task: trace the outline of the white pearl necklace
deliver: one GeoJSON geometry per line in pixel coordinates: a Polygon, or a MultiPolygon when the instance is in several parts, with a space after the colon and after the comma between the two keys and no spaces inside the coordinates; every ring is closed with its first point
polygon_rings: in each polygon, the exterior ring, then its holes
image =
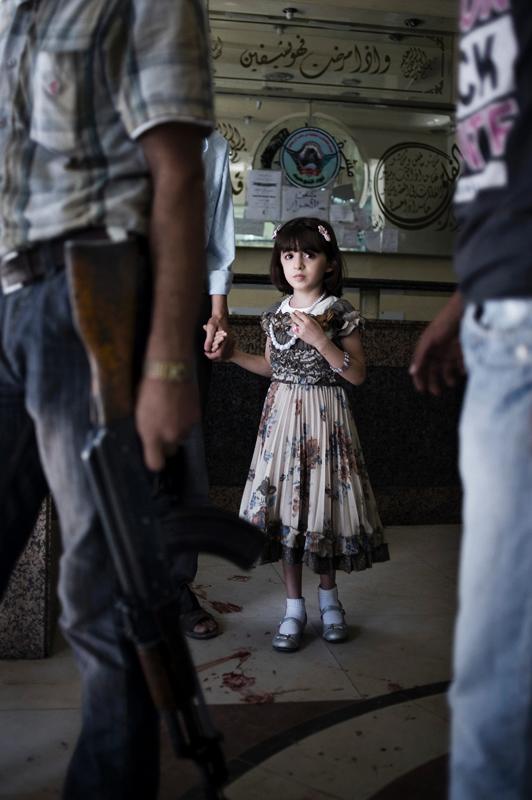
{"type": "MultiPolygon", "coordinates": [[[[298,337],[294,333],[285,343],[281,343],[276,339],[273,327],[273,321],[271,318],[269,325],[269,331],[270,339],[274,348],[280,351],[288,350],[294,345],[298,337]]],[[[325,291],[312,305],[305,309],[305,313],[311,314],[314,308],[328,295],[325,291]]]]}

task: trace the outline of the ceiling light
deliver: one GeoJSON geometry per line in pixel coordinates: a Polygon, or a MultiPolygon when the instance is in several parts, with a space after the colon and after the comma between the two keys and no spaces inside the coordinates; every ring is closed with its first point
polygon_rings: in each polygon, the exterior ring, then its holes
{"type": "Polygon", "coordinates": [[[264,79],[267,81],[280,81],[284,82],[293,80],[294,76],[292,73],[280,71],[278,72],[272,71],[264,74],[264,79]]]}
{"type": "Polygon", "coordinates": [[[293,7],[287,7],[282,10],[283,14],[288,21],[292,20],[295,14],[298,13],[298,9],[293,7]]]}

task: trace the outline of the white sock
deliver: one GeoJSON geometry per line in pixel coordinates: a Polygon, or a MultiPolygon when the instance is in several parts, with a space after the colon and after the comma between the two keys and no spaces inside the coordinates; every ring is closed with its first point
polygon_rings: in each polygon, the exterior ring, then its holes
{"type": "MultiPolygon", "coordinates": [[[[332,606],[339,606],[338,594],[338,590],[337,586],[331,589],[324,589],[319,585],[318,592],[320,609],[321,613],[325,609],[332,606]]],[[[324,625],[338,624],[342,624],[344,621],[343,615],[340,610],[330,610],[323,613],[322,621],[324,625]]]]}
{"type": "Polygon", "coordinates": [[[292,621],[294,618],[303,622],[303,624],[306,620],[305,599],[301,598],[291,599],[293,598],[287,598],[286,605],[285,617],[290,617],[290,620],[281,624],[279,628],[279,633],[286,635],[297,634],[299,631],[298,627],[294,621],[292,621]]]}

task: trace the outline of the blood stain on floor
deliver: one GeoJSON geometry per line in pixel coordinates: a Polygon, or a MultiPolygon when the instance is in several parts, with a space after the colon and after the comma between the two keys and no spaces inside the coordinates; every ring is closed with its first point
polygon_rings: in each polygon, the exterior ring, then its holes
{"type": "Polygon", "coordinates": [[[221,614],[237,613],[242,611],[242,606],[232,603],[228,602],[216,601],[208,601],[212,608],[221,614]]]}

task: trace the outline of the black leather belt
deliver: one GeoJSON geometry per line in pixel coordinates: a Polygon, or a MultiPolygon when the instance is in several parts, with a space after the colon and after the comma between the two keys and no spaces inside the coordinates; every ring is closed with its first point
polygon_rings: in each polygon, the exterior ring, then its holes
{"type": "Polygon", "coordinates": [[[56,272],[64,267],[64,246],[66,241],[77,239],[109,239],[106,228],[95,227],[71,232],[62,237],[38,243],[26,249],[9,253],[3,257],[0,263],[0,281],[3,293],[8,294],[56,272]]]}

